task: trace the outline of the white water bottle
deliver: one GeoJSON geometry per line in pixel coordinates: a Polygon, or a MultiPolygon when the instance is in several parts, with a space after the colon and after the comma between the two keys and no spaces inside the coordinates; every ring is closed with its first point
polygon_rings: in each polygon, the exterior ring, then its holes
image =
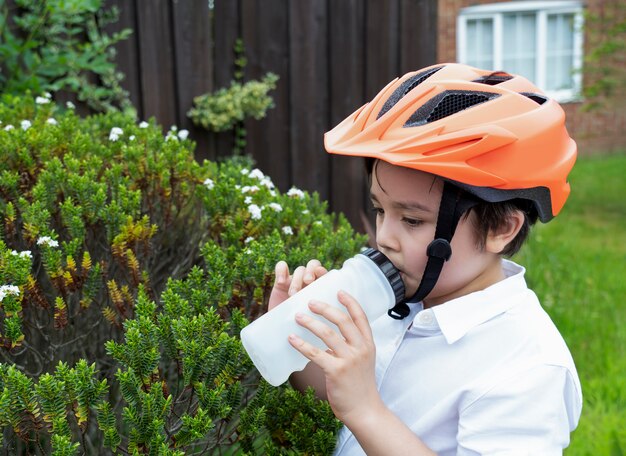
{"type": "Polygon", "coordinates": [[[296,313],[307,314],[328,324],[336,330],[338,329],[326,320],[310,311],[307,304],[312,300],[319,300],[346,311],[345,307],[337,301],[338,290],[345,290],[359,302],[370,322],[382,315],[405,297],[405,288],[399,273],[387,257],[377,250],[370,248],[345,261],[341,269],[330,271],[307,286],[272,310],[245,327],[240,334],[244,348],[263,377],[273,386],[277,386],[286,381],[291,373],[302,370],[309,360],[289,344],[288,339],[289,334],[296,334],[304,340],[324,350],[328,349],[326,345],[310,331],[296,323],[295,318],[296,313]]]}

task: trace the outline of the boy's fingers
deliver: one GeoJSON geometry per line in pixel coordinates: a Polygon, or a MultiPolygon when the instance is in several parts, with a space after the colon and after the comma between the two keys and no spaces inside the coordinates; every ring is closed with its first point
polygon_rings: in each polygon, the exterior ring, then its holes
{"type": "Polygon", "coordinates": [[[271,292],[268,303],[268,310],[271,310],[280,304],[288,298],[288,290],[290,281],[289,278],[289,269],[287,263],[282,260],[275,265],[275,276],[274,285],[271,292]]]}
{"type": "Polygon", "coordinates": [[[371,327],[367,316],[361,306],[356,299],[346,292],[342,290],[338,292],[338,301],[345,306],[351,318],[358,330],[360,335],[368,339],[372,339],[371,327]]]}
{"type": "Polygon", "coordinates": [[[298,292],[303,286],[303,279],[305,274],[306,268],[303,266],[298,266],[294,272],[292,278],[288,293],[290,296],[298,292]]]}
{"type": "Polygon", "coordinates": [[[309,284],[316,280],[319,276],[317,272],[318,268],[322,268],[321,264],[318,260],[314,259],[309,261],[306,266],[306,268],[303,279],[304,283],[308,285],[309,284]]]}
{"type": "Polygon", "coordinates": [[[279,261],[275,267],[275,285],[285,285],[288,283],[289,273],[288,266],[285,261],[279,261]]]}
{"type": "Polygon", "coordinates": [[[315,363],[323,370],[328,366],[328,362],[332,359],[333,356],[324,351],[305,341],[296,335],[291,333],[288,338],[289,343],[304,356],[315,363]]]}
{"type": "Polygon", "coordinates": [[[328,271],[324,266],[320,265],[314,269],[314,274],[317,280],[317,278],[319,278],[327,273],[328,271]]]}
{"type": "MultiPolygon", "coordinates": [[[[296,316],[296,322],[308,330],[324,342],[326,346],[339,356],[343,356],[347,354],[347,347],[343,337],[326,323],[306,313],[298,313],[296,316]]],[[[336,310],[339,312],[344,314],[346,313],[336,310]]],[[[320,305],[324,305],[324,303],[319,303],[320,305]]]]}
{"type": "MultiPolygon", "coordinates": [[[[330,322],[337,326],[341,334],[341,342],[347,342],[348,344],[357,346],[363,343],[363,335],[360,329],[355,323],[350,315],[344,311],[325,303],[317,301],[312,301],[308,304],[311,311],[323,317],[330,322]]],[[[332,350],[337,351],[336,348],[327,344],[332,350]]]]}

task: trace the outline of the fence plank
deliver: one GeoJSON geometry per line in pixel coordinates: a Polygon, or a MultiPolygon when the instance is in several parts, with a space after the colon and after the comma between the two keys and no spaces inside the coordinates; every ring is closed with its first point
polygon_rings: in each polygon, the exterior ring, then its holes
{"type": "Polygon", "coordinates": [[[366,98],[371,99],[391,80],[399,75],[399,58],[400,54],[399,45],[399,0],[382,1],[378,0],[365,0],[366,12],[366,31],[365,35],[366,43],[366,60],[365,64],[366,78],[366,98]]]}
{"type": "MultiPolygon", "coordinates": [[[[236,39],[241,37],[241,9],[239,0],[216,0],[213,15],[214,37],[214,81],[213,90],[217,90],[221,88],[229,86],[234,74],[234,47],[236,39]]],[[[224,133],[214,134],[216,147],[215,156],[212,158],[227,156],[231,154],[234,146],[234,136],[232,132],[226,132],[224,133]]]]}
{"type": "Polygon", "coordinates": [[[172,44],[173,38],[173,32],[170,19],[171,15],[169,0],[153,0],[149,2],[138,2],[137,17],[137,24],[139,40],[142,91],[143,95],[143,113],[145,117],[155,116],[158,122],[167,130],[172,125],[177,125],[179,121],[177,114],[177,109],[174,53],[172,44]]]}
{"type": "Polygon", "coordinates": [[[278,187],[283,190],[292,185],[290,149],[290,106],[289,89],[291,81],[289,69],[289,49],[288,10],[295,3],[287,0],[242,0],[242,35],[248,60],[246,71],[246,79],[257,79],[271,71],[280,77],[276,90],[271,93],[276,107],[268,111],[267,117],[259,121],[254,119],[246,122],[246,128],[248,132],[248,145],[246,150],[255,158],[260,169],[270,176],[278,187]]]}
{"type": "MultiPolygon", "coordinates": [[[[339,2],[329,2],[329,26],[330,92],[329,96],[331,129],[365,102],[365,74],[364,69],[365,49],[363,37],[365,32],[364,19],[364,2],[360,0],[348,0],[339,2]]],[[[336,212],[343,212],[355,227],[361,227],[362,201],[367,192],[362,160],[355,158],[330,155],[330,186],[331,209],[336,212]]]]}
{"type": "Polygon", "coordinates": [[[213,63],[211,46],[212,38],[212,24],[207,0],[186,0],[173,2],[173,15],[177,101],[177,107],[178,127],[189,130],[196,143],[196,158],[206,158],[212,155],[209,150],[210,145],[208,132],[200,127],[196,127],[187,116],[187,112],[193,107],[193,98],[208,92],[212,90],[213,63]]]}
{"type": "Polygon", "coordinates": [[[400,75],[436,63],[437,37],[437,1],[431,0],[401,0],[400,8],[401,32],[399,43],[401,52],[400,57],[400,75]]]}
{"type": "Polygon", "coordinates": [[[110,34],[121,31],[129,28],[132,32],[128,39],[119,42],[115,45],[116,53],[116,60],[117,69],[124,74],[124,78],[121,84],[124,89],[128,91],[130,100],[137,109],[139,118],[143,118],[143,112],[140,110],[143,104],[141,82],[141,70],[139,63],[138,45],[139,39],[136,28],[136,1],[112,0],[107,0],[105,4],[106,9],[114,7],[119,11],[118,21],[107,25],[104,30],[110,34]]]}
{"type": "Polygon", "coordinates": [[[328,199],[330,191],[329,158],[324,152],[322,134],[329,126],[328,109],[328,76],[329,72],[327,55],[328,43],[326,2],[311,0],[292,2],[290,6],[290,42],[291,102],[291,150],[294,176],[298,177],[298,186],[310,190],[318,190],[322,199],[328,199]]]}

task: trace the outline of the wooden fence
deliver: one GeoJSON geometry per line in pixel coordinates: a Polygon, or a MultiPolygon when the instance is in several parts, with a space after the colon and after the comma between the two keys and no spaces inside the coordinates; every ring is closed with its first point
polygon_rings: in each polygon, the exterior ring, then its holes
{"type": "Polygon", "coordinates": [[[153,116],[166,128],[173,125],[188,129],[198,144],[197,157],[213,159],[230,154],[233,140],[228,134],[212,134],[194,127],[186,116],[195,96],[229,85],[233,76],[235,39],[243,38],[248,63],[245,69],[245,79],[259,78],[269,71],[279,74],[278,88],[272,93],[276,105],[262,121],[247,121],[248,145],[245,151],[254,157],[259,168],[271,177],[283,192],[292,186],[319,193],[321,198],[329,201],[331,210],[344,212],[356,228],[362,230],[361,214],[365,206],[366,190],[361,160],[329,156],[323,150],[323,133],[371,98],[390,80],[404,73],[436,62],[436,38],[437,0],[215,0],[210,5],[208,0],[107,0],[107,6],[118,6],[121,18],[110,30],[133,29],[131,38],[117,46],[119,69],[127,75],[124,83],[142,119],[153,116]]]}

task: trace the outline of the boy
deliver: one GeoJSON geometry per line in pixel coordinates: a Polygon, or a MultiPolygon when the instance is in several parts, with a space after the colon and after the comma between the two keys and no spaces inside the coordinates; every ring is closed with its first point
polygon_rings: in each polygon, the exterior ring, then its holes
{"type": "MultiPolygon", "coordinates": [[[[524,282],[524,268],[502,258],[518,251],[536,218],[546,222],[559,213],[569,193],[567,177],[576,157],[576,146],[565,130],[563,110],[526,79],[501,72],[489,72],[454,63],[429,67],[391,82],[370,102],[325,135],[325,147],[331,153],[367,157],[371,198],[376,214],[376,245],[399,269],[406,286],[408,300],[390,310],[388,315],[369,323],[356,300],[341,291],[338,300],[347,307],[347,314],[320,302],[312,301],[309,308],[340,328],[338,334],[323,322],[298,314],[297,321],[322,339],[330,349],[322,352],[293,335],[289,339],[292,346],[311,361],[303,371],[292,375],[291,382],[299,390],[312,385],[319,397],[327,399],[336,415],[344,424],[334,453],[339,455],[502,454],[560,454],[569,442],[569,433],[576,427],[582,407],[581,389],[573,360],[560,334],[524,282]]],[[[278,263],[270,309],[327,271],[314,259],[290,274],[285,262],[278,263]]]]}

